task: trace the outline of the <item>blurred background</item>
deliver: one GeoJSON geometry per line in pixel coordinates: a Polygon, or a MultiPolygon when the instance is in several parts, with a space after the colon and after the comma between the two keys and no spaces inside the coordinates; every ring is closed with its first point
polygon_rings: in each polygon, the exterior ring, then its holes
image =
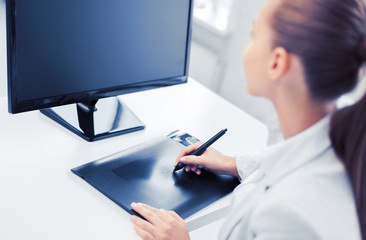
{"type": "Polygon", "coordinates": [[[250,96],[246,91],[246,80],[242,60],[245,49],[251,39],[250,33],[256,16],[266,0],[247,1],[239,0],[195,0],[194,19],[192,44],[191,53],[190,75],[198,81],[236,105],[261,121],[267,123],[275,114],[271,104],[266,100],[250,96]]]}
{"type": "MultiPolygon", "coordinates": [[[[242,62],[242,57],[245,49],[250,40],[250,33],[252,26],[254,20],[266,0],[244,1],[246,0],[195,0],[193,29],[190,62],[190,76],[259,120],[267,124],[273,121],[276,117],[275,112],[271,104],[266,100],[248,95],[246,92],[246,80],[242,62]]],[[[7,92],[6,45],[5,4],[5,0],[0,0],[0,96],[6,96],[7,92]]],[[[340,104],[345,105],[351,103],[364,92],[366,84],[364,80],[363,87],[359,89],[353,94],[344,97],[340,104]]]]}

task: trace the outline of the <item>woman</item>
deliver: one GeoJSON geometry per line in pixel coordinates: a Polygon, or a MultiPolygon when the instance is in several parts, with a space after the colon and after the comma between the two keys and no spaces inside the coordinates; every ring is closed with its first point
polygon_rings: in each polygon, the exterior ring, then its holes
{"type": "MultiPolygon", "coordinates": [[[[177,159],[176,164],[180,161],[187,164],[186,170],[200,174],[199,166],[203,166],[217,173],[229,174],[240,177],[243,181],[236,189],[233,196],[232,210],[220,232],[219,239],[359,239],[366,235],[366,96],[353,106],[335,111],[335,101],[338,97],[351,90],[357,85],[359,73],[366,59],[366,8],[362,0],[269,0],[258,17],[253,28],[253,40],[243,57],[248,81],[248,90],[250,94],[268,98],[275,106],[285,141],[270,147],[260,156],[256,158],[243,157],[235,158],[228,157],[210,148],[201,156],[186,156],[201,145],[196,144],[183,150],[177,159]],[[251,175],[251,181],[245,181],[251,175]]],[[[155,209],[147,205],[133,203],[132,207],[149,221],[132,216],[137,234],[144,239],[189,239],[185,223],[176,213],[155,209]]]]}

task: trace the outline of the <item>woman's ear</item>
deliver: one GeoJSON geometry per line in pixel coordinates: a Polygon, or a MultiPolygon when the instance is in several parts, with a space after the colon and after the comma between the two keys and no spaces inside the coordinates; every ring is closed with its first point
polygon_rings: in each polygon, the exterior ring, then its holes
{"type": "Polygon", "coordinates": [[[290,63],[290,58],[289,54],[285,48],[281,47],[276,47],[272,52],[271,54],[268,72],[269,70],[269,76],[270,80],[276,81],[282,78],[288,71],[290,63]]]}

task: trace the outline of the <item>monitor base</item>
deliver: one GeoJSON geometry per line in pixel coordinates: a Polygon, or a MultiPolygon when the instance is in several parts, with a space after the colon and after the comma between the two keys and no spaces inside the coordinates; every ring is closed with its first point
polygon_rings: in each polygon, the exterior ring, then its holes
{"type": "Polygon", "coordinates": [[[76,134],[84,139],[88,141],[94,141],[145,129],[145,125],[139,120],[129,108],[115,97],[106,98],[95,101],[86,102],[39,110],[42,113],[76,134]]]}

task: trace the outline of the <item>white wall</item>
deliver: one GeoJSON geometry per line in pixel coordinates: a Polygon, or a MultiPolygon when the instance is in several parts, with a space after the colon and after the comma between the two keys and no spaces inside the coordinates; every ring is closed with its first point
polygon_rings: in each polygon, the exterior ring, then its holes
{"type": "Polygon", "coordinates": [[[6,50],[6,37],[5,16],[5,0],[0,0],[0,97],[5,96],[6,96],[7,92],[7,70],[6,57],[7,59],[6,50]]]}
{"type": "Polygon", "coordinates": [[[275,118],[276,115],[273,106],[267,100],[249,95],[246,90],[247,83],[243,63],[243,54],[251,39],[250,31],[251,32],[253,23],[266,0],[244,1],[239,0],[233,14],[235,14],[233,21],[233,35],[227,51],[228,55],[228,61],[222,77],[222,84],[218,90],[218,93],[226,98],[247,112],[263,122],[267,123],[275,118]]]}

